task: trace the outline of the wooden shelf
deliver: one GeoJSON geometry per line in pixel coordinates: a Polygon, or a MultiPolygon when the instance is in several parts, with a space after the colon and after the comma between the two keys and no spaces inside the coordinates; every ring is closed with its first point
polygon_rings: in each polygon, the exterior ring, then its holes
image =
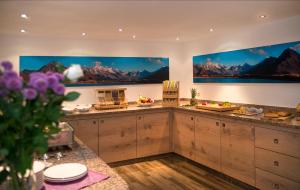
{"type": "Polygon", "coordinates": [[[171,81],[164,81],[163,84],[163,91],[162,98],[163,96],[162,106],[167,107],[175,107],[179,106],[179,82],[171,81]]]}

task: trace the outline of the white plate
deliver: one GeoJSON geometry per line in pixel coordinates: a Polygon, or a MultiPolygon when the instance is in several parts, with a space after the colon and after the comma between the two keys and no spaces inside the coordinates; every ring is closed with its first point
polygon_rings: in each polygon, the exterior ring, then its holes
{"type": "Polygon", "coordinates": [[[44,171],[45,180],[51,182],[67,182],[79,179],[86,175],[88,170],[86,166],[82,164],[76,163],[64,163],[66,164],[61,164],[50,167],[44,171]]]}

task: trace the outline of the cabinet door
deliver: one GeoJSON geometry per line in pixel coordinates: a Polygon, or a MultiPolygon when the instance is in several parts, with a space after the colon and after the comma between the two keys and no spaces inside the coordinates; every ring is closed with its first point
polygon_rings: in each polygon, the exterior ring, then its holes
{"type": "Polygon", "coordinates": [[[137,115],[137,157],[141,157],[160,154],[164,153],[168,153],[170,151],[169,120],[169,113],[155,113],[151,114],[137,115]]]}
{"type": "Polygon", "coordinates": [[[174,152],[187,158],[194,160],[194,152],[195,142],[194,144],[195,127],[194,116],[189,114],[179,113],[175,112],[174,115],[173,130],[173,134],[174,152]]]}
{"type": "Polygon", "coordinates": [[[117,116],[109,118],[103,118],[99,120],[100,122],[99,127],[100,125],[99,132],[99,152],[100,158],[107,162],[114,162],[118,161],[131,159],[136,158],[136,116],[117,116]]]}
{"type": "Polygon", "coordinates": [[[221,128],[221,166],[222,172],[230,176],[240,180],[253,186],[255,182],[255,176],[254,153],[254,127],[244,123],[236,122],[223,122],[221,128]]]}
{"type": "Polygon", "coordinates": [[[220,172],[220,121],[215,119],[203,117],[196,117],[195,130],[195,160],[199,163],[207,166],[220,172]]]}
{"type": "Polygon", "coordinates": [[[96,119],[88,119],[84,120],[79,120],[76,122],[72,122],[69,124],[73,127],[76,138],[77,137],[86,145],[98,155],[99,155],[98,150],[98,130],[99,132],[98,120],[96,119]]]}

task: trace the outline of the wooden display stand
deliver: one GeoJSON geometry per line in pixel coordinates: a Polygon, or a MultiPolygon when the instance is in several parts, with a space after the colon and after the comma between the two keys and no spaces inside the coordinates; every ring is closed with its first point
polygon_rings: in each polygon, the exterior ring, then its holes
{"type": "Polygon", "coordinates": [[[162,106],[165,107],[175,107],[179,106],[179,82],[171,81],[164,81],[163,84],[163,93],[162,98],[163,96],[162,106]]]}
{"type": "Polygon", "coordinates": [[[128,106],[128,104],[125,97],[125,90],[128,90],[125,88],[115,88],[111,89],[96,89],[96,92],[97,102],[94,107],[98,110],[108,109],[127,108],[128,106]]]}

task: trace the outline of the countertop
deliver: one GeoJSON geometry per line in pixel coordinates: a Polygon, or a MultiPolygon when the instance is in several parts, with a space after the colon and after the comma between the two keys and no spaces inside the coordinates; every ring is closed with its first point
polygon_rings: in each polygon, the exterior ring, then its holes
{"type": "MultiPolygon", "coordinates": [[[[109,178],[103,181],[97,183],[91,186],[84,188],[84,190],[127,190],[129,189],[127,183],[111,168],[92,151],[77,138],[75,136],[74,143],[72,149],[73,150],[69,149],[58,150],[65,156],[58,161],[57,159],[53,158],[52,158],[46,161],[56,164],[73,162],[85,164],[88,168],[94,171],[100,172],[109,176],[111,176],[109,178]]],[[[54,152],[58,152],[56,151],[51,151],[54,152]]],[[[51,152],[48,154],[51,155],[51,152]]]]}
{"type": "MultiPolygon", "coordinates": [[[[126,108],[121,109],[101,110],[102,111],[97,110],[93,110],[86,112],[81,113],[77,112],[71,114],[67,114],[63,120],[67,120],[83,118],[87,116],[92,116],[99,117],[107,115],[115,114],[120,113],[140,113],[152,111],[159,111],[157,110],[166,111],[172,111],[170,110],[176,111],[191,112],[195,114],[201,114],[208,115],[214,117],[218,117],[221,119],[233,119],[239,121],[245,121],[254,122],[258,124],[267,125],[277,128],[281,128],[300,129],[300,121],[296,121],[296,117],[292,117],[288,119],[284,120],[280,120],[266,119],[262,115],[252,116],[241,116],[233,114],[232,111],[221,112],[215,111],[211,111],[200,109],[193,107],[185,107],[181,106],[177,107],[162,107],[162,105],[158,103],[150,107],[138,107],[136,104],[130,105],[126,108]]],[[[263,107],[266,111],[266,109],[271,110],[269,109],[276,110],[283,110],[281,109],[288,110],[294,112],[295,110],[291,108],[283,108],[266,106],[254,105],[256,107],[263,107]]],[[[180,102],[183,104],[184,106],[184,102],[180,102]]]]}

